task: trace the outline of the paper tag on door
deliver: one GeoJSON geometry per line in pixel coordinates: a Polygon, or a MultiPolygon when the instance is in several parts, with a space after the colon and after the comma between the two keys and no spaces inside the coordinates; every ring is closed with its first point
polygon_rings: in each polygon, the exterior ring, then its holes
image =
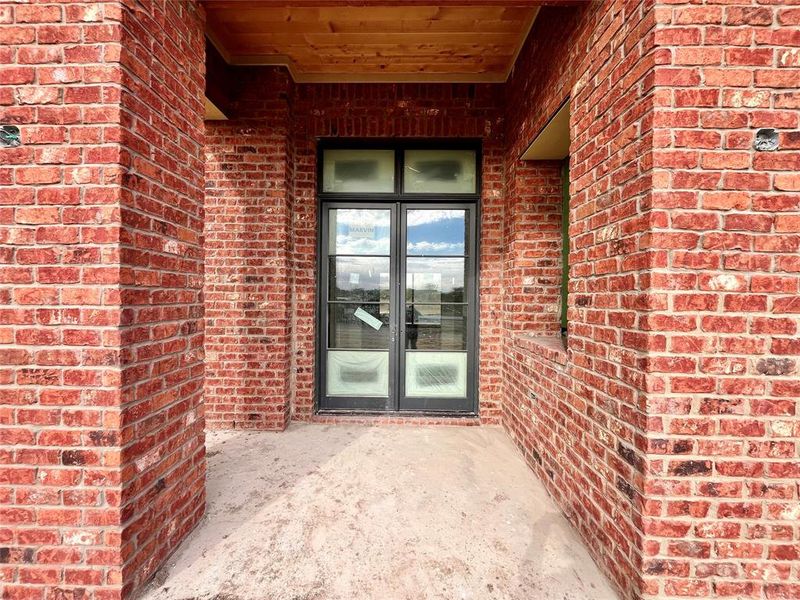
{"type": "Polygon", "coordinates": [[[381,321],[359,307],[354,311],[354,316],[377,331],[380,330],[383,324],[381,321]]]}

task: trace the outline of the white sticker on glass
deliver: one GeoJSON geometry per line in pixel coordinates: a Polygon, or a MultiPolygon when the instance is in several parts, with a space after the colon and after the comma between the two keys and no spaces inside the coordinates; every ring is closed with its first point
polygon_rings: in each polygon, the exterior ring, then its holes
{"type": "Polygon", "coordinates": [[[359,307],[354,311],[354,316],[359,319],[363,322],[377,331],[381,329],[383,322],[370,314],[359,307]]]}

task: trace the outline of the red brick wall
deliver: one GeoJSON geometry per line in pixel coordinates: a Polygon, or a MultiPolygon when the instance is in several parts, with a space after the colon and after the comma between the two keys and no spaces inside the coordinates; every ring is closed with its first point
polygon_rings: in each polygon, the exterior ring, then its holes
{"type": "Polygon", "coordinates": [[[5,599],[59,598],[114,599],[140,581],[186,532],[202,510],[202,414],[198,413],[202,370],[199,281],[201,265],[198,95],[202,79],[202,21],[189,4],[159,2],[122,9],[118,2],[0,6],[0,88],[0,123],[20,125],[23,146],[0,150],[0,238],[2,242],[0,278],[0,457],[0,578],[5,599]],[[135,576],[130,567],[148,565],[135,576]]]}
{"type": "Polygon", "coordinates": [[[203,15],[193,2],[140,0],[124,12],[121,45],[122,85],[121,108],[122,144],[120,190],[121,226],[120,236],[121,366],[121,492],[123,582],[126,595],[147,580],[198,522],[204,512],[205,490],[203,395],[203,101],[205,45],[203,15]]]}
{"type": "Polygon", "coordinates": [[[583,538],[598,563],[627,598],[638,596],[642,530],[641,511],[646,464],[644,456],[646,419],[643,400],[648,384],[639,365],[647,350],[637,326],[652,300],[638,283],[650,263],[644,233],[647,227],[652,138],[652,31],[656,20],[643,2],[606,2],[576,7],[542,9],[510,81],[507,98],[520,99],[508,104],[508,232],[513,233],[517,220],[538,223],[550,232],[549,245],[537,250],[538,265],[526,257],[539,237],[527,226],[509,240],[506,313],[507,336],[504,347],[504,424],[528,461],[583,538]],[[527,303],[541,303],[541,297],[558,298],[551,279],[560,271],[560,262],[550,276],[527,287],[511,273],[546,274],[547,258],[560,256],[555,205],[560,179],[552,163],[517,161],[524,149],[569,94],[571,99],[570,301],[568,350],[556,336],[557,312],[547,328],[541,314],[527,313],[527,303]],[[530,336],[551,333],[549,343],[530,336]],[[510,208],[522,200],[522,209],[510,208]]]}
{"type": "Polygon", "coordinates": [[[503,155],[500,86],[438,85],[290,85],[283,71],[248,69],[240,87],[232,92],[236,99],[232,121],[207,124],[206,255],[206,401],[209,426],[281,429],[286,426],[290,407],[295,419],[306,420],[313,414],[314,388],[317,240],[316,189],[316,139],[322,137],[476,137],[484,139],[481,239],[481,291],[480,407],[482,419],[496,423],[500,414],[500,282],[501,276],[503,155]]]}
{"type": "Polygon", "coordinates": [[[206,217],[205,221],[206,255],[205,292],[206,314],[206,417],[210,428],[283,429],[288,424],[291,338],[290,308],[291,234],[290,179],[288,98],[291,83],[288,74],[278,68],[250,69],[233,77],[241,86],[231,94],[236,100],[231,121],[206,122],[206,217]]]}
{"type": "Polygon", "coordinates": [[[0,378],[1,505],[0,512],[0,577],[6,598],[44,598],[44,589],[61,590],[99,586],[115,591],[121,582],[120,533],[120,363],[121,341],[118,329],[122,311],[119,295],[120,151],[119,103],[120,95],[119,44],[103,44],[108,38],[121,39],[120,6],[91,7],[88,3],[68,6],[6,5],[0,8],[0,63],[0,122],[20,126],[22,145],[15,149],[2,149],[0,229],[2,244],[0,331],[2,368],[0,378]]]}
{"type": "Polygon", "coordinates": [[[647,407],[649,469],[644,510],[645,596],[662,598],[707,596],[780,599],[800,597],[800,509],[797,480],[800,475],[797,359],[799,354],[800,292],[800,93],[800,7],[741,1],[699,7],[685,2],[657,6],[654,133],[652,216],[647,242],[655,262],[645,284],[655,301],[641,328],[646,334],[650,351],[644,366],[650,389],[647,407]],[[776,152],[755,152],[754,133],[765,126],[780,130],[780,149],[776,152]]]}
{"type": "Polygon", "coordinates": [[[504,277],[503,282],[505,329],[507,333],[522,332],[541,335],[560,335],[561,328],[562,236],[562,165],[560,161],[533,161],[509,160],[506,170],[505,190],[504,255],[504,277]]]}

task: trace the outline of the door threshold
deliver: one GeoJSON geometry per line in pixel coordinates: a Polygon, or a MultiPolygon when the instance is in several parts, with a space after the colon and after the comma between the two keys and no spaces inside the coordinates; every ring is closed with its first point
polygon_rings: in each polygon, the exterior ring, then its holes
{"type": "Polygon", "coordinates": [[[472,413],[413,412],[359,411],[332,411],[328,410],[315,413],[310,421],[317,423],[335,424],[339,423],[379,425],[438,425],[461,426],[476,426],[482,424],[479,415],[472,413]]]}

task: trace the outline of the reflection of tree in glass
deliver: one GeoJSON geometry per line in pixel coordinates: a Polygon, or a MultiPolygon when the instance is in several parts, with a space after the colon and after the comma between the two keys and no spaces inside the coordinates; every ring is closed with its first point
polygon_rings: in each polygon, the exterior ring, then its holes
{"type": "Polygon", "coordinates": [[[466,350],[466,307],[461,305],[435,304],[418,304],[407,306],[405,315],[406,333],[406,349],[434,350],[466,350]]]}
{"type": "Polygon", "coordinates": [[[445,293],[442,294],[442,302],[464,302],[464,286],[459,286],[454,288],[453,288],[451,292],[445,293]]]}

